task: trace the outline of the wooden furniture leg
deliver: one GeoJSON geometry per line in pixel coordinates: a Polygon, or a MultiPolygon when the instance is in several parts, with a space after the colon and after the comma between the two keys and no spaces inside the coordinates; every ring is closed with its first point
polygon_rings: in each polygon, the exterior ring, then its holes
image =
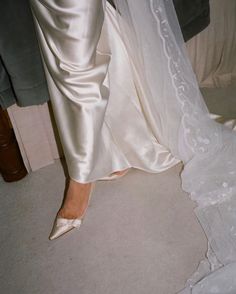
{"type": "Polygon", "coordinates": [[[6,182],[10,182],[17,181],[21,179],[27,175],[27,171],[24,165],[18,145],[16,140],[15,135],[8,116],[7,112],[0,107],[0,172],[3,178],[6,182]]]}

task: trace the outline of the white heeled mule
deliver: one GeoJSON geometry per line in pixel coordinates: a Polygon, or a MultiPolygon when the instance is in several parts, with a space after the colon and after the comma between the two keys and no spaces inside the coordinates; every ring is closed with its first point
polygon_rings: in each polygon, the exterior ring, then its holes
{"type": "Polygon", "coordinates": [[[75,228],[78,230],[82,223],[82,221],[86,213],[87,209],[88,208],[91,196],[94,189],[95,183],[92,183],[87,206],[83,214],[80,218],[72,219],[63,218],[57,215],[57,216],[54,222],[52,230],[49,236],[49,240],[53,240],[61,236],[75,228]]]}

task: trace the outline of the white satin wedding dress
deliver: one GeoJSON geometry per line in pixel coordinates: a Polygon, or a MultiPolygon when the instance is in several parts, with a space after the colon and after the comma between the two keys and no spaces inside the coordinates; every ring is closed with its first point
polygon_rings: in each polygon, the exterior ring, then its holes
{"type": "Polygon", "coordinates": [[[201,262],[197,271],[187,282],[186,287],[179,293],[208,294],[212,293],[231,294],[236,293],[236,208],[236,135],[232,130],[212,120],[199,90],[198,85],[185,51],[185,47],[173,5],[172,0],[115,0],[117,12],[104,0],[30,0],[40,45],[52,103],[69,171],[70,177],[83,183],[97,180],[115,171],[132,167],[152,172],[161,172],[181,161],[185,164],[181,175],[183,188],[198,205],[195,212],[208,238],[209,244],[206,260],[201,262]]]}

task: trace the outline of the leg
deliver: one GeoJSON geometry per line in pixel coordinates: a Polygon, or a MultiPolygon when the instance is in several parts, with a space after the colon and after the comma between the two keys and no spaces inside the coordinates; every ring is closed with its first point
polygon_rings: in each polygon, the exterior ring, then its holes
{"type": "Polygon", "coordinates": [[[44,64],[53,110],[57,125],[67,164],[70,177],[81,183],[86,183],[96,164],[96,160],[100,153],[104,153],[104,143],[101,134],[109,94],[107,89],[103,85],[110,59],[109,55],[101,54],[96,51],[104,19],[104,11],[103,0],[71,0],[67,1],[31,0],[32,8],[44,64]]]}
{"type": "Polygon", "coordinates": [[[88,203],[88,198],[91,188],[91,183],[80,183],[75,181],[71,179],[69,179],[68,187],[66,187],[66,193],[60,209],[59,210],[57,215],[64,218],[71,219],[79,218],[83,215],[85,210],[86,210],[88,203]]]}
{"type": "Polygon", "coordinates": [[[65,218],[79,218],[83,213],[87,205],[91,184],[86,180],[93,165],[100,134],[108,98],[108,93],[104,92],[102,86],[109,60],[108,56],[98,56],[96,50],[104,19],[103,0],[89,0],[49,1],[31,0],[31,4],[42,54],[52,105],[69,171],[70,179],[67,192],[61,208],[57,214],[65,218]]]}

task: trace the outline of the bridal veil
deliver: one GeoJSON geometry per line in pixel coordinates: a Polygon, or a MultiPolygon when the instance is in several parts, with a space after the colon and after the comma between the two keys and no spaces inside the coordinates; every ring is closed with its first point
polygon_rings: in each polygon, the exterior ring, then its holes
{"type": "MultiPolygon", "coordinates": [[[[161,134],[160,141],[163,145],[168,146],[173,154],[184,163],[184,168],[181,174],[183,188],[198,205],[195,212],[208,238],[208,247],[207,258],[200,263],[198,269],[188,281],[186,287],[181,293],[208,294],[212,293],[231,294],[236,293],[236,283],[234,278],[236,270],[236,160],[236,133],[212,120],[202,97],[194,74],[186,53],[184,42],[174,9],[172,0],[131,0],[121,1],[117,0],[120,23],[130,56],[133,56],[136,71],[141,81],[140,86],[146,100],[153,105],[150,126],[158,115],[158,121],[163,122],[166,131],[161,134]]],[[[155,131],[155,122],[151,127],[155,131]]]]}

